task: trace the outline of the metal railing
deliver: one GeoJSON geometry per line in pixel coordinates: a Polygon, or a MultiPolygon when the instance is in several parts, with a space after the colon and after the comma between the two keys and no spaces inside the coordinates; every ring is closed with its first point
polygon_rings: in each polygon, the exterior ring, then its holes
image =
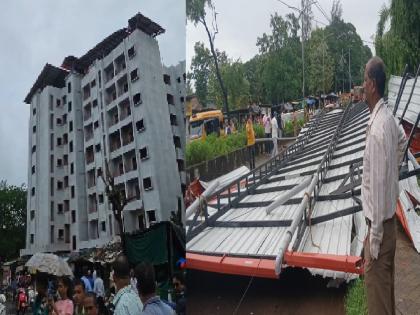
{"type": "Polygon", "coordinates": [[[298,137],[297,141],[279,154],[271,159],[230,183],[226,184],[201,202],[200,211],[196,211],[195,215],[191,221],[187,231],[187,241],[191,239],[203,230],[206,225],[210,225],[215,221],[229,209],[239,203],[242,198],[254,192],[258,185],[265,182],[270,176],[288,163],[292,158],[300,153],[304,149],[306,144],[317,129],[320,122],[325,115],[325,111],[321,110],[313,119],[303,136],[298,137]],[[216,205],[217,212],[209,218],[208,211],[207,200],[213,199],[216,199],[216,205]],[[195,228],[199,214],[203,214],[205,220],[195,228]],[[221,198],[227,198],[227,204],[221,204],[221,198]],[[245,182],[245,187],[241,189],[241,183],[245,182]]]}

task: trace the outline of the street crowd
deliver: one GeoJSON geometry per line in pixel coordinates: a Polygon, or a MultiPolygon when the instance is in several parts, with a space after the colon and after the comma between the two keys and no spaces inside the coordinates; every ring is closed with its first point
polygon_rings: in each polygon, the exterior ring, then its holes
{"type": "Polygon", "coordinates": [[[10,286],[13,301],[16,302],[16,314],[51,315],[130,315],[141,314],[166,315],[175,314],[182,315],[186,314],[185,281],[183,273],[174,274],[172,281],[175,291],[175,302],[163,301],[157,293],[157,285],[155,271],[153,265],[146,263],[141,263],[132,270],[126,256],[120,254],[112,265],[109,290],[105,290],[104,283],[99,270],[90,271],[86,268],[83,269],[83,276],[79,278],[61,277],[56,277],[43,273],[36,274],[34,281],[31,276],[27,273],[16,279],[12,279],[10,286]]]}

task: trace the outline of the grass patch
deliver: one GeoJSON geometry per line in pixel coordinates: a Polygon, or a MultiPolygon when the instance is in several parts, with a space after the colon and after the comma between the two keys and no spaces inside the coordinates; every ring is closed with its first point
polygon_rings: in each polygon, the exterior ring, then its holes
{"type": "Polygon", "coordinates": [[[367,302],[365,290],[364,281],[359,278],[354,281],[348,286],[346,295],[345,300],[345,309],[347,315],[367,315],[368,313],[367,306],[367,302]]]}

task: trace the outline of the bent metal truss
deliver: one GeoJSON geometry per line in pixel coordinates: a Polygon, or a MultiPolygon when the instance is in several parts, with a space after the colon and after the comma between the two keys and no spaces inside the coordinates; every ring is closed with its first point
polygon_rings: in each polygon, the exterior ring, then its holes
{"type": "Polygon", "coordinates": [[[352,279],[363,272],[361,253],[367,229],[360,201],[360,189],[366,126],[370,115],[366,104],[358,103],[329,112],[321,111],[308,122],[295,143],[284,152],[257,168],[219,189],[206,198],[207,202],[202,202],[196,211],[187,211],[187,268],[205,271],[271,278],[278,278],[282,268],[286,266],[308,268],[312,274],[335,278],[352,279]]]}

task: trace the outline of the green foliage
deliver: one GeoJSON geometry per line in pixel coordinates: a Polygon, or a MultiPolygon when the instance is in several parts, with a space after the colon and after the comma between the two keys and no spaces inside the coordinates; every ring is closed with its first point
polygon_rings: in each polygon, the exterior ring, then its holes
{"type": "Polygon", "coordinates": [[[244,132],[238,132],[225,137],[218,137],[214,134],[207,136],[205,140],[197,140],[187,144],[186,151],[186,162],[188,166],[194,165],[204,161],[210,160],[222,155],[225,155],[243,147],[246,145],[246,136],[244,132]]]}
{"type": "Polygon", "coordinates": [[[349,81],[351,76],[352,83],[355,85],[361,85],[363,82],[363,73],[365,65],[372,55],[372,54],[368,46],[364,45],[353,24],[345,22],[341,19],[335,17],[329,25],[325,27],[325,38],[329,52],[333,60],[334,69],[333,72],[333,90],[338,91],[349,91],[349,81]],[[350,78],[349,76],[349,53],[350,54],[350,78]]]}
{"type": "Polygon", "coordinates": [[[318,95],[322,93],[329,93],[333,85],[334,77],[334,62],[329,50],[325,37],[327,35],[323,29],[316,29],[312,34],[308,44],[308,61],[309,65],[308,74],[308,92],[314,95],[318,95]]]}
{"type": "Polygon", "coordinates": [[[409,0],[392,0],[389,7],[384,6],[380,11],[375,42],[375,48],[377,55],[381,57],[386,65],[388,74],[401,74],[406,64],[408,64],[412,72],[415,72],[417,66],[420,59],[420,29],[418,25],[420,20],[420,2],[409,0]],[[385,26],[387,21],[390,21],[390,29],[385,33],[385,26]]]}
{"type": "MultiPolygon", "coordinates": [[[[227,58],[226,53],[220,53],[218,59],[222,78],[225,86],[228,92],[228,101],[230,110],[244,107],[249,103],[249,93],[250,85],[245,76],[244,69],[244,65],[239,60],[233,61],[227,58]]],[[[215,103],[219,109],[220,108],[223,103],[223,94],[215,72],[213,70],[209,78],[208,87],[208,99],[215,103]]]]}
{"type": "Polygon", "coordinates": [[[255,134],[255,138],[263,138],[265,137],[265,133],[263,125],[259,124],[253,124],[254,134],[255,134]]]}
{"type": "Polygon", "coordinates": [[[355,280],[352,284],[348,286],[348,290],[345,299],[345,309],[347,315],[368,315],[366,296],[364,284],[364,281],[359,278],[355,280]]]}
{"type": "MultiPolygon", "coordinates": [[[[232,60],[224,52],[214,51],[218,62],[221,77],[227,92],[228,103],[232,109],[245,108],[251,103],[276,104],[297,99],[302,97],[302,48],[301,39],[298,35],[300,31],[300,19],[292,13],[282,16],[275,12],[270,19],[270,31],[258,37],[256,43],[259,53],[244,64],[239,60],[232,60]]],[[[364,45],[353,24],[344,22],[342,18],[342,8],[339,0],[334,2],[331,12],[331,23],[324,28],[314,30],[309,38],[311,8],[304,11],[304,22],[306,85],[306,94],[344,90],[348,92],[350,79],[353,85],[361,85],[363,81],[363,76],[365,64],[372,55],[368,46],[364,45]],[[350,57],[350,76],[349,73],[349,55],[350,57]]],[[[224,94],[215,67],[215,61],[208,59],[214,55],[201,45],[192,61],[191,77],[195,79],[195,85],[196,93],[202,103],[210,102],[221,108],[224,103],[224,94]]],[[[214,7],[211,1],[197,0],[189,0],[186,4],[196,2],[214,11],[214,7]]],[[[311,1],[305,0],[306,5],[311,1]]],[[[196,21],[189,17],[189,21],[196,21]]]]}
{"type": "Polygon", "coordinates": [[[213,65],[212,58],[210,51],[204,46],[204,43],[196,42],[194,46],[194,51],[195,53],[191,63],[191,72],[189,75],[190,78],[195,80],[195,93],[201,103],[205,105],[207,103],[208,85],[208,78],[212,70],[213,65]]]}
{"type": "Polygon", "coordinates": [[[27,194],[25,186],[19,187],[9,185],[4,181],[0,181],[0,258],[6,260],[18,257],[20,249],[25,247],[26,223],[26,200],[27,194]]]}
{"type": "Polygon", "coordinates": [[[204,19],[206,15],[206,11],[205,10],[206,6],[212,6],[212,1],[210,0],[187,0],[186,3],[186,12],[187,18],[195,24],[195,25],[203,19],[204,19]]]}

